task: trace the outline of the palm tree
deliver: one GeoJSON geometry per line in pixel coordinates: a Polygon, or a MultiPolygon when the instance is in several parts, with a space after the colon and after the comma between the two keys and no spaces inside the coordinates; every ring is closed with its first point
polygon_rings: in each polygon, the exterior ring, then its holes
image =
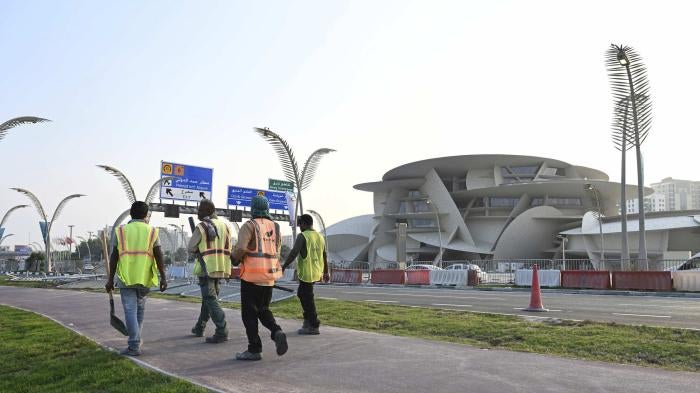
{"type": "Polygon", "coordinates": [[[11,119],[1,124],[0,125],[0,140],[4,139],[5,136],[9,130],[20,125],[27,124],[32,124],[51,121],[43,118],[28,116],[23,117],[19,117],[11,119]]]}
{"type": "Polygon", "coordinates": [[[315,175],[315,173],[323,156],[336,150],[328,148],[322,148],[315,151],[308,157],[300,173],[299,166],[296,161],[295,156],[288,142],[278,134],[266,128],[259,128],[255,127],[254,131],[271,144],[277,154],[285,176],[288,181],[293,183],[297,191],[297,200],[299,207],[299,214],[303,214],[303,202],[301,192],[309,187],[315,175]]]}
{"type": "Polygon", "coordinates": [[[612,44],[606,53],[606,64],[615,103],[616,120],[613,125],[622,142],[629,142],[635,147],[637,163],[639,219],[639,241],[638,262],[645,261],[648,270],[648,261],[645,232],[644,179],[641,145],[647,137],[651,127],[652,115],[651,111],[652,107],[649,92],[649,83],[645,67],[636,51],[630,47],[612,44]],[[632,122],[633,127],[631,132],[627,130],[628,120],[632,122]],[[625,110],[620,110],[620,106],[624,106],[625,110]]]}
{"type": "Polygon", "coordinates": [[[52,226],[56,219],[58,218],[66,204],[69,200],[85,196],[82,194],[73,194],[66,197],[59,202],[52,216],[50,221],[49,221],[42,205],[36,196],[31,192],[25,189],[19,188],[11,188],[11,189],[21,193],[28,197],[30,199],[46,226],[45,236],[44,240],[45,244],[46,266],[46,274],[50,273],[52,268],[51,264],[50,251],[51,246],[50,243],[50,234],[52,226]]]}

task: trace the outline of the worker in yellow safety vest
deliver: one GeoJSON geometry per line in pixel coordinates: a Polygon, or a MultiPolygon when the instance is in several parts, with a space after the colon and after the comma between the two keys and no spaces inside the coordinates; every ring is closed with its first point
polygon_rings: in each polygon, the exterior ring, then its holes
{"type": "Polygon", "coordinates": [[[200,221],[193,233],[188,245],[189,250],[196,254],[198,259],[195,263],[193,273],[198,276],[201,293],[201,307],[199,317],[191,332],[198,337],[203,337],[207,322],[211,318],[216,327],[214,335],[205,339],[206,343],[221,343],[228,340],[228,330],[224,312],[218,301],[218,296],[220,292],[220,280],[229,278],[231,271],[231,251],[232,247],[231,232],[227,223],[217,217],[215,206],[212,201],[204,199],[199,203],[198,212],[198,217],[200,221]]]}
{"type": "Polygon", "coordinates": [[[240,264],[241,286],[241,314],[248,341],[248,350],[236,354],[235,359],[240,360],[262,360],[262,342],[258,333],[258,319],[271,333],[271,337],[276,346],[276,352],[280,356],[287,352],[288,347],[285,333],[277,323],[269,308],[272,297],[273,287],[276,280],[282,277],[282,271],[279,260],[279,255],[281,247],[281,237],[279,225],[273,221],[269,213],[269,201],[263,196],[255,196],[251,202],[251,211],[252,219],[246,222],[240,229],[237,243],[231,258],[234,265],[240,264]]]}
{"type": "Polygon", "coordinates": [[[109,293],[115,288],[114,277],[118,277],[116,286],[120,289],[120,296],[124,308],[125,322],[129,335],[127,348],[120,353],[129,356],[139,356],[141,352],[141,331],[144,317],[146,297],[151,287],[159,287],[161,292],[166,290],[167,282],[163,262],[163,257],[158,239],[158,229],[148,225],[149,215],[148,205],[141,201],[135,201],[130,208],[131,221],[126,225],[122,225],[115,229],[117,242],[111,254],[109,275],[105,288],[109,293]],[[160,275],[160,283],[157,276],[160,275]]]}
{"type": "Polygon", "coordinates": [[[304,214],[299,217],[299,226],[302,232],[297,237],[293,247],[286,259],[282,270],[287,268],[298,256],[297,272],[299,283],[297,294],[302,306],[304,319],[303,326],[297,332],[301,335],[316,335],[320,334],[319,330],[320,322],[318,318],[314,298],[314,283],[322,280],[329,282],[329,276],[326,247],[324,237],[313,229],[313,219],[311,215],[304,214]]]}

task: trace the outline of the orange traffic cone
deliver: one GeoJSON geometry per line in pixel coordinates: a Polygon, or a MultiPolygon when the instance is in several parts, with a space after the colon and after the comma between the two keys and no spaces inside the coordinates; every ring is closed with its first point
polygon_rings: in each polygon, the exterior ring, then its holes
{"type": "Polygon", "coordinates": [[[541,312],[545,312],[550,310],[544,308],[542,301],[538,273],[538,265],[534,264],[533,267],[533,271],[531,291],[531,295],[530,304],[528,308],[524,309],[524,311],[541,312]]]}

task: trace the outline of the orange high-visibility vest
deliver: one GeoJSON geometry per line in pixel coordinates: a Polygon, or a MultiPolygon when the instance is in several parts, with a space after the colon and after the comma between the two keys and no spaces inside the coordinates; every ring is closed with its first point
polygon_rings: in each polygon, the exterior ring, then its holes
{"type": "Polygon", "coordinates": [[[242,280],[253,283],[272,282],[282,277],[283,275],[277,252],[277,232],[275,223],[270,220],[257,218],[250,221],[254,227],[255,233],[255,242],[256,248],[252,251],[248,250],[241,265],[240,274],[242,280]]]}

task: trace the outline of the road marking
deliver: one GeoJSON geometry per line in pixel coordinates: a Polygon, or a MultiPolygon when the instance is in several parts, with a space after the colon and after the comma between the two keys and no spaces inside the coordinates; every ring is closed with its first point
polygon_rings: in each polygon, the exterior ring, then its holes
{"type": "MultiPolygon", "coordinates": [[[[558,312],[560,312],[564,310],[551,309],[547,309],[547,311],[558,312]]],[[[523,311],[525,309],[522,307],[515,307],[512,309],[517,310],[523,311]]]]}
{"type": "Polygon", "coordinates": [[[640,314],[620,313],[612,313],[613,315],[626,316],[648,317],[655,318],[671,318],[671,316],[659,315],[650,315],[640,314]]]}
{"type": "Polygon", "coordinates": [[[489,300],[505,300],[504,298],[500,298],[494,297],[488,298],[469,296],[450,296],[438,295],[416,294],[396,294],[392,293],[372,292],[355,292],[345,291],[347,292],[340,292],[344,294],[363,295],[368,295],[391,296],[418,297],[423,298],[439,298],[462,299],[466,299],[489,300]]]}
{"type": "Polygon", "coordinates": [[[317,297],[318,299],[331,300],[337,300],[337,298],[327,297],[317,297]]]}
{"type": "Polygon", "coordinates": [[[459,307],[473,307],[472,305],[468,305],[454,304],[432,304],[432,306],[442,306],[459,307]]]}
{"type": "Polygon", "coordinates": [[[700,310],[700,305],[696,306],[688,305],[666,305],[644,304],[618,304],[618,306],[625,306],[646,307],[653,307],[670,308],[687,309],[696,310],[700,310]]]}
{"type": "Polygon", "coordinates": [[[398,303],[398,301],[386,300],[378,300],[368,299],[363,301],[369,302],[386,303],[398,303]]]}

